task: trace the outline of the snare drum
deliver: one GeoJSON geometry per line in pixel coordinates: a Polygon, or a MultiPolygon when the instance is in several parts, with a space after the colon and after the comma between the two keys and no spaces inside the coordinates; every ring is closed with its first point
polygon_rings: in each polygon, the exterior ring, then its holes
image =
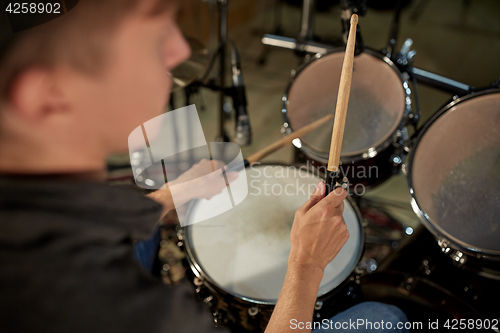
{"type": "Polygon", "coordinates": [[[499,171],[500,159],[500,89],[492,89],[464,96],[451,102],[434,115],[419,132],[408,162],[407,178],[412,200],[412,208],[426,227],[433,233],[444,252],[450,254],[458,265],[467,265],[467,259],[475,265],[479,257],[485,269],[480,269],[479,273],[500,279],[500,272],[494,273],[487,267],[499,266],[493,262],[500,262],[500,175],[499,171]]]}
{"type": "MultiPolygon", "coordinates": [[[[361,184],[367,187],[372,187],[382,182],[399,170],[402,158],[395,146],[401,147],[406,135],[406,126],[410,117],[412,117],[410,91],[406,76],[402,75],[390,59],[366,48],[363,53],[354,58],[352,82],[341,154],[341,173],[348,178],[351,184],[361,184]]],[[[299,69],[293,76],[283,98],[282,110],[284,117],[283,132],[288,133],[335,111],[340,78],[344,55],[343,50],[335,50],[325,55],[318,55],[299,69]]],[[[333,125],[333,120],[293,143],[315,166],[327,165],[333,125]]]]}
{"type": "MultiPolygon", "coordinates": [[[[267,324],[284,282],[290,248],[290,232],[295,212],[308,200],[320,177],[305,169],[275,165],[262,165],[246,168],[246,179],[242,175],[230,186],[233,192],[246,186],[238,186],[238,182],[247,181],[249,193],[245,200],[230,210],[218,216],[184,228],[184,244],[190,266],[194,275],[194,283],[206,302],[211,304],[216,321],[225,325],[242,327],[248,330],[263,330],[267,324]]],[[[359,211],[352,200],[349,198],[345,200],[344,217],[350,234],[350,238],[335,258],[326,268],[319,288],[316,309],[320,310],[323,303],[342,285],[346,282],[360,260],[364,242],[364,232],[359,211]]],[[[198,200],[191,204],[188,210],[187,219],[196,218],[201,214],[210,210],[212,200],[198,200]]]]}

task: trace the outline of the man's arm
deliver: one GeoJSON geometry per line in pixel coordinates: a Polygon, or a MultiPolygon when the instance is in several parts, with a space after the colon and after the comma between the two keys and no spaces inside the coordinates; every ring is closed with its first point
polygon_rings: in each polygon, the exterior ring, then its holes
{"type": "Polygon", "coordinates": [[[301,322],[303,323],[312,321],[313,315],[313,311],[316,300],[316,296],[323,275],[323,271],[317,267],[294,265],[289,265],[287,271],[286,278],[277,303],[270,321],[266,329],[266,333],[280,332],[296,332],[298,329],[292,329],[291,320],[296,320],[295,324],[301,322]]]}
{"type": "Polygon", "coordinates": [[[347,192],[339,188],[324,198],[325,188],[324,182],[320,182],[312,196],[296,213],[291,233],[291,249],[289,257],[286,278],[276,306],[270,321],[266,329],[266,333],[296,332],[298,327],[291,323],[301,323],[311,322],[313,318],[313,311],[316,297],[325,267],[335,257],[346,242],[349,236],[345,222],[342,216],[344,206],[343,201],[347,195],[347,192]]]}

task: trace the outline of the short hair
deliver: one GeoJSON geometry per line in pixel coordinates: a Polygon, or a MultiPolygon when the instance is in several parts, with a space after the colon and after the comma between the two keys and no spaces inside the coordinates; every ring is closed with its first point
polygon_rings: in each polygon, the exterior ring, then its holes
{"type": "MultiPolygon", "coordinates": [[[[105,63],[110,37],[125,17],[136,9],[141,0],[80,0],[76,7],[61,17],[37,27],[19,33],[2,55],[0,59],[0,108],[5,105],[12,85],[16,77],[26,69],[32,67],[52,68],[56,65],[65,65],[80,71],[91,74],[98,74],[105,63]]],[[[176,0],[157,0],[148,14],[152,16],[163,13],[173,6],[176,0]]]]}

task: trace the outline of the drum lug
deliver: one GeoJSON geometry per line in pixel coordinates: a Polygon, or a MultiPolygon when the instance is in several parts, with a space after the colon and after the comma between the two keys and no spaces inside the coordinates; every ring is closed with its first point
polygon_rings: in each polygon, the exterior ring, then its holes
{"type": "Polygon", "coordinates": [[[411,112],[409,112],[408,119],[409,117],[409,121],[414,127],[417,124],[419,119],[419,115],[415,113],[411,112]]]}
{"type": "Polygon", "coordinates": [[[315,302],[314,309],[314,317],[318,320],[322,317],[320,310],[322,309],[323,305],[323,301],[318,300],[315,302]]]}
{"type": "Polygon", "coordinates": [[[168,275],[171,267],[169,264],[166,263],[162,265],[162,267],[161,274],[166,275],[168,275]]]}
{"type": "Polygon", "coordinates": [[[183,241],[184,239],[184,231],[183,229],[179,229],[177,232],[177,237],[179,241],[183,241]]]}
{"type": "Polygon", "coordinates": [[[199,287],[203,285],[204,285],[204,281],[203,277],[196,277],[193,280],[193,284],[194,282],[195,286],[199,287]]]}
{"type": "Polygon", "coordinates": [[[394,154],[390,156],[390,163],[391,161],[394,167],[398,167],[402,164],[402,160],[401,156],[394,154]]]}
{"type": "Polygon", "coordinates": [[[400,131],[402,135],[402,137],[401,135],[403,141],[406,142],[409,140],[409,136],[407,127],[405,127],[400,131]]]}
{"type": "Polygon", "coordinates": [[[451,256],[456,266],[457,265],[459,267],[463,266],[463,264],[465,264],[467,260],[467,258],[463,253],[459,251],[455,251],[451,256]]]}
{"type": "Polygon", "coordinates": [[[405,144],[409,139],[408,131],[406,127],[405,127],[400,130],[396,131],[396,133],[393,138],[393,144],[396,148],[403,147],[405,144]]]}
{"type": "Polygon", "coordinates": [[[363,153],[362,157],[365,159],[371,158],[375,157],[378,153],[375,147],[370,147],[367,152],[363,153]]]}
{"type": "Polygon", "coordinates": [[[258,307],[254,306],[255,307],[251,307],[248,309],[248,313],[251,317],[255,317],[260,311],[260,309],[258,307]]]}
{"type": "Polygon", "coordinates": [[[281,131],[280,131],[283,136],[289,135],[292,131],[288,123],[286,122],[284,122],[281,128],[281,131]]]}
{"type": "Polygon", "coordinates": [[[208,288],[204,285],[203,280],[196,277],[193,279],[195,286],[196,286],[195,291],[197,298],[201,300],[205,304],[209,306],[210,307],[212,307],[214,299],[214,296],[210,294],[210,292],[208,288]]]}
{"type": "Polygon", "coordinates": [[[422,262],[422,268],[420,268],[424,271],[425,275],[430,275],[432,271],[430,268],[429,263],[430,262],[426,259],[425,258],[422,262]]]}
{"type": "Polygon", "coordinates": [[[402,281],[402,286],[405,291],[408,292],[412,289],[414,281],[414,278],[412,277],[408,277],[403,283],[402,281]]]}
{"type": "Polygon", "coordinates": [[[206,305],[211,306],[212,306],[212,304],[213,296],[211,295],[203,299],[203,301],[206,305]]]}
{"type": "Polygon", "coordinates": [[[404,163],[402,163],[401,168],[402,173],[406,176],[407,176],[408,168],[407,170],[407,165],[404,163]]]}
{"type": "Polygon", "coordinates": [[[354,283],[359,285],[360,283],[360,275],[354,275],[356,276],[351,276],[349,280],[349,281],[354,282],[354,283]]]}
{"type": "Polygon", "coordinates": [[[370,259],[365,262],[358,264],[355,269],[355,272],[359,274],[367,273],[371,273],[378,269],[378,263],[374,258],[370,259]]]}
{"type": "Polygon", "coordinates": [[[464,292],[474,301],[476,301],[479,296],[480,295],[476,292],[476,288],[472,285],[471,285],[464,287],[464,292]]]}
{"type": "Polygon", "coordinates": [[[349,286],[347,291],[346,294],[348,296],[352,297],[354,299],[358,298],[356,294],[353,286],[349,286]]]}
{"type": "Polygon", "coordinates": [[[216,327],[218,327],[227,324],[228,320],[224,310],[217,310],[211,314],[213,314],[213,319],[216,327]]]}
{"type": "Polygon", "coordinates": [[[440,247],[443,253],[448,254],[451,250],[451,249],[448,245],[448,243],[444,240],[440,240],[439,239],[438,244],[440,247]]]}
{"type": "Polygon", "coordinates": [[[417,112],[413,112],[412,105],[411,94],[411,90],[409,86],[409,82],[410,78],[409,74],[405,71],[402,75],[403,79],[403,87],[405,91],[406,96],[405,99],[405,109],[404,114],[407,118],[405,121],[406,124],[409,124],[416,128],[419,118],[419,113],[417,112]]]}

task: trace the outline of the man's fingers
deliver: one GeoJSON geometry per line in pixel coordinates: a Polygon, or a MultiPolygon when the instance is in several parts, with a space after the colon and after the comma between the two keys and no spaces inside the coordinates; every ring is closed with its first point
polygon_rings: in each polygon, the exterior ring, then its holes
{"type": "Polygon", "coordinates": [[[342,201],[339,205],[333,208],[332,213],[335,214],[342,215],[344,210],[344,201],[342,201]]]}
{"type": "Polygon", "coordinates": [[[310,206],[309,209],[313,209],[318,215],[319,214],[326,217],[337,215],[342,215],[343,211],[343,201],[348,195],[347,191],[341,188],[337,188],[335,191],[330,193],[319,202],[312,208],[314,206],[310,206]]]}
{"type": "Polygon", "coordinates": [[[225,167],[226,167],[226,163],[224,161],[216,160],[211,160],[212,164],[212,166],[213,166],[215,170],[221,169],[225,167]]]}
{"type": "Polygon", "coordinates": [[[313,193],[309,199],[299,210],[301,213],[305,213],[320,201],[324,198],[326,190],[325,182],[321,181],[316,185],[316,187],[313,193]]]}
{"type": "Polygon", "coordinates": [[[340,187],[338,187],[333,191],[328,194],[325,198],[325,199],[322,203],[322,205],[327,205],[330,207],[336,207],[340,205],[347,196],[348,195],[347,191],[340,187]]]}

